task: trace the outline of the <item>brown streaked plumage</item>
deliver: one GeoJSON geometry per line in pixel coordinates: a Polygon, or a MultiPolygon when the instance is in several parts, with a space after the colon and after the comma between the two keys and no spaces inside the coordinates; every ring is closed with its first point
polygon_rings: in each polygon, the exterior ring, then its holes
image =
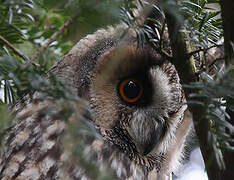
{"type": "MultiPolygon", "coordinates": [[[[137,179],[141,180],[148,179],[166,180],[171,178],[171,174],[176,168],[180,159],[185,138],[189,131],[191,122],[188,118],[183,118],[186,108],[184,94],[175,67],[154,50],[148,43],[141,48],[137,47],[136,39],[130,31],[125,38],[120,40],[121,31],[126,27],[119,25],[114,28],[110,27],[106,30],[99,30],[95,33],[82,39],[51,71],[68,83],[78,95],[89,102],[89,107],[92,114],[92,121],[102,138],[94,140],[86,149],[84,153],[93,154],[93,162],[100,165],[114,168],[117,179],[137,179]],[[121,81],[130,77],[142,82],[143,94],[139,101],[132,103],[124,102],[119,93],[118,88],[121,81]]],[[[89,175],[81,171],[65,157],[69,156],[62,146],[61,139],[66,128],[66,124],[60,119],[50,116],[42,116],[39,110],[60,112],[58,108],[47,100],[39,103],[30,103],[27,107],[19,108],[15,121],[5,137],[5,152],[3,153],[0,171],[2,179],[81,179],[89,175]]],[[[137,92],[137,89],[132,92],[137,92]]]]}

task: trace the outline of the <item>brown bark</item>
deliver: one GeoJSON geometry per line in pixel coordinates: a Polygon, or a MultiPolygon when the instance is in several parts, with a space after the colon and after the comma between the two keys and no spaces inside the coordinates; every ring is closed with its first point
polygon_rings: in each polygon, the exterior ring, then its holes
{"type": "MultiPolygon", "coordinates": [[[[222,0],[220,1],[221,7],[222,16],[223,24],[224,35],[225,55],[225,61],[227,66],[231,66],[234,65],[234,32],[234,10],[234,1],[226,0],[222,0]]],[[[234,153],[233,151],[229,151],[225,150],[224,158],[226,166],[226,170],[222,172],[222,178],[225,179],[234,179],[234,172],[233,174],[234,166],[234,153]]],[[[229,105],[234,103],[232,99],[227,99],[227,113],[230,115],[230,119],[226,119],[234,126],[234,112],[229,109],[229,105]]],[[[234,134],[232,137],[234,138],[234,134]]],[[[234,145],[233,143],[230,144],[234,145]]]]}

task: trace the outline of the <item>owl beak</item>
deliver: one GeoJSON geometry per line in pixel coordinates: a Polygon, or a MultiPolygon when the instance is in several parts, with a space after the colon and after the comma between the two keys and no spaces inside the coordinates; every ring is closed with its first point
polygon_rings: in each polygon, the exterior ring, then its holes
{"type": "Polygon", "coordinates": [[[144,119],[145,120],[139,120],[138,122],[138,126],[134,125],[136,122],[133,124],[132,124],[130,129],[128,129],[128,131],[131,137],[132,137],[137,149],[138,153],[144,156],[150,153],[159,143],[161,136],[162,138],[163,130],[163,123],[159,121],[152,120],[148,120],[148,121],[144,119]]]}
{"type": "Polygon", "coordinates": [[[162,127],[161,125],[156,128],[152,128],[149,133],[148,136],[149,137],[145,140],[140,142],[138,142],[138,144],[137,148],[139,153],[144,156],[148,154],[156,147],[160,140],[160,138],[162,134],[162,127]]]}

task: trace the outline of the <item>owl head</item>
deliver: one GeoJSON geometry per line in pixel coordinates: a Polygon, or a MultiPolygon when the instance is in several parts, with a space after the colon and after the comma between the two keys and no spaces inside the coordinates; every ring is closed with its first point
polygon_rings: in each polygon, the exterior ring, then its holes
{"type": "MultiPolygon", "coordinates": [[[[175,135],[177,130],[180,125],[183,114],[186,108],[183,91],[175,67],[166,59],[158,53],[152,45],[146,43],[141,47],[138,46],[136,36],[130,32],[123,38],[120,37],[120,32],[124,29],[122,25],[115,28],[111,27],[107,30],[99,30],[95,33],[84,38],[72,49],[68,55],[71,60],[72,67],[60,68],[69,71],[68,75],[74,77],[73,85],[77,90],[78,95],[89,101],[93,122],[105,143],[113,146],[132,160],[150,169],[154,168],[156,161],[160,161],[168,154],[169,148],[175,141],[175,135]]],[[[63,66],[63,59],[59,66],[63,66]]]]}

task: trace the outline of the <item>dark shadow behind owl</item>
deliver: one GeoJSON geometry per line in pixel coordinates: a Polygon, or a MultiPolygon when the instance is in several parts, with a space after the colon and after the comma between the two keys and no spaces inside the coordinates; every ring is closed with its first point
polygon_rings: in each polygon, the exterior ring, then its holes
{"type": "MultiPolygon", "coordinates": [[[[83,117],[89,113],[87,121],[94,129],[98,136],[86,142],[83,154],[84,158],[90,155],[89,161],[97,166],[99,172],[108,167],[113,170],[114,179],[131,179],[142,180],[146,179],[167,180],[171,179],[172,172],[176,170],[181,159],[184,143],[191,126],[191,119],[188,113],[184,113],[187,107],[181,84],[174,66],[166,59],[154,50],[150,44],[145,43],[142,47],[138,47],[136,36],[130,29],[125,37],[121,37],[122,33],[126,28],[123,24],[113,27],[99,30],[93,34],[87,36],[78,42],[67,55],[63,58],[50,71],[67,83],[80,98],[86,101],[78,100],[74,109],[83,117]]],[[[42,101],[31,101],[25,106],[18,104],[15,108],[16,117],[12,125],[8,130],[5,138],[4,151],[2,155],[2,161],[0,165],[1,179],[34,179],[93,179],[87,168],[83,169],[80,164],[73,161],[72,154],[66,145],[64,137],[69,129],[67,123],[57,114],[63,114],[62,108],[67,105],[59,105],[47,99],[42,101]]],[[[41,94],[35,93],[35,99],[41,94]]],[[[80,121],[74,117],[72,121],[80,121]]]]}

